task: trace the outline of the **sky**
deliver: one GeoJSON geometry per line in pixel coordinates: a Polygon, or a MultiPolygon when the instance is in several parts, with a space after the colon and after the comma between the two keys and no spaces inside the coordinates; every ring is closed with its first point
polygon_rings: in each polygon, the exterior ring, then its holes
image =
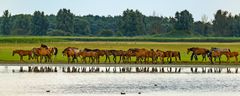
{"type": "Polygon", "coordinates": [[[88,15],[88,14],[104,16],[113,15],[111,16],[121,15],[124,10],[129,9],[136,9],[143,13],[143,14],[148,16],[153,15],[154,11],[156,15],[160,16],[164,16],[168,17],[171,16],[173,17],[177,10],[178,11],[187,10],[192,13],[195,21],[201,20],[201,19],[205,14],[207,16],[209,21],[211,21],[214,17],[214,15],[218,9],[225,10],[231,12],[231,14],[235,15],[240,13],[240,0],[0,0],[0,15],[2,15],[4,10],[9,10],[12,15],[19,14],[33,14],[33,12],[38,10],[40,11],[44,11],[46,15],[47,14],[55,14],[57,13],[59,9],[64,8],[70,9],[73,14],[78,15],[88,15]]]}

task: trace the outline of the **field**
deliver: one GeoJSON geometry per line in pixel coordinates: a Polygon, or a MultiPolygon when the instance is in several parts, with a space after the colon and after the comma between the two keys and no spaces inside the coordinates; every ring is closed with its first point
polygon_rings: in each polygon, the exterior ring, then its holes
{"type": "MultiPolygon", "coordinates": [[[[59,53],[57,57],[55,59],[54,63],[67,63],[67,58],[62,56],[61,51],[65,48],[70,46],[75,47],[77,47],[81,49],[88,48],[109,49],[117,49],[126,50],[130,48],[141,48],[154,49],[158,49],[166,51],[168,50],[172,50],[181,51],[182,63],[189,63],[190,61],[190,54],[187,54],[187,48],[192,47],[198,47],[209,48],[213,47],[226,48],[230,48],[232,52],[233,51],[237,51],[240,52],[240,43],[238,42],[229,43],[225,42],[226,43],[210,42],[164,42],[136,41],[117,41],[119,42],[113,41],[87,41],[89,42],[83,41],[78,41],[72,40],[72,41],[54,38],[53,39],[47,38],[49,39],[44,39],[44,37],[33,37],[29,39],[30,38],[17,37],[3,37],[1,38],[0,39],[0,63],[19,63],[19,56],[15,55],[16,56],[12,56],[12,50],[17,49],[26,49],[30,50],[35,47],[40,47],[40,44],[43,43],[51,47],[56,47],[59,49],[59,53]],[[12,40],[11,42],[9,41],[5,41],[2,39],[8,40],[12,40]],[[20,41],[16,42],[16,38],[20,41]]],[[[36,61],[30,60],[32,61],[28,61],[26,56],[24,59],[25,61],[26,59],[26,63],[36,63],[36,61]]],[[[200,63],[202,57],[199,57],[199,62],[195,62],[197,61],[191,62],[191,64],[200,63]]],[[[226,61],[226,57],[222,55],[222,61],[226,61]]],[[[105,57],[101,57],[101,61],[104,61],[105,57]]],[[[230,61],[234,61],[233,57],[230,61]]],[[[209,62],[208,59],[205,63],[209,62]]],[[[64,38],[62,37],[57,37],[60,38],[64,38]]]]}

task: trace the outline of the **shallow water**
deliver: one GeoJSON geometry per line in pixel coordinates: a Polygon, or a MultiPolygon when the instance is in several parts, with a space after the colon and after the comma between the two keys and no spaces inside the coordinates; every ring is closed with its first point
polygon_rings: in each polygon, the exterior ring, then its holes
{"type": "Polygon", "coordinates": [[[121,96],[120,92],[125,92],[127,96],[138,96],[142,95],[153,96],[159,95],[164,96],[187,96],[192,95],[196,96],[209,95],[225,96],[228,95],[234,96],[238,96],[240,92],[240,74],[194,74],[190,74],[156,73],[64,73],[60,72],[54,73],[26,73],[12,72],[12,67],[6,67],[2,66],[4,67],[0,67],[0,96],[80,96],[78,95],[85,96],[121,96]],[[50,90],[50,93],[45,91],[50,90]],[[140,92],[142,94],[137,94],[140,92]]]}

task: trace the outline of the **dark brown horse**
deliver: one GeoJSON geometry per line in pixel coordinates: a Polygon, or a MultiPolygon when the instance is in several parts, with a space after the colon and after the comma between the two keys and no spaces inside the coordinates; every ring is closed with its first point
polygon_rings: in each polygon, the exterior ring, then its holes
{"type": "Polygon", "coordinates": [[[13,57],[16,53],[17,54],[20,56],[20,62],[23,61],[24,63],[23,56],[28,56],[28,60],[29,60],[33,59],[32,55],[32,51],[30,50],[13,50],[12,55],[13,57]]]}
{"type": "Polygon", "coordinates": [[[72,57],[72,62],[71,60],[72,63],[75,62],[75,59],[77,63],[78,61],[77,56],[79,51],[78,48],[74,47],[69,47],[65,48],[62,52],[63,56],[67,56],[68,58],[68,62],[69,64],[72,57]]]}
{"type": "Polygon", "coordinates": [[[192,51],[192,54],[190,59],[191,59],[192,62],[194,56],[195,60],[198,60],[197,55],[202,55],[203,59],[202,57],[202,61],[205,60],[206,62],[206,57],[209,52],[209,50],[204,48],[192,47],[193,48],[188,48],[187,50],[187,54],[190,54],[188,53],[192,51]]]}
{"type": "Polygon", "coordinates": [[[124,51],[122,50],[109,50],[109,53],[110,51],[112,56],[113,54],[113,59],[114,63],[117,63],[117,58],[119,55],[119,59],[118,63],[120,63],[122,60],[124,63],[124,56],[123,58],[124,54],[124,51]]]}
{"type": "Polygon", "coordinates": [[[91,51],[81,51],[81,50],[77,53],[79,54],[77,55],[82,57],[82,61],[83,63],[87,63],[86,60],[87,56],[89,59],[89,63],[92,62],[90,63],[94,63],[95,60],[98,64],[99,62],[99,56],[97,52],[91,51]]]}

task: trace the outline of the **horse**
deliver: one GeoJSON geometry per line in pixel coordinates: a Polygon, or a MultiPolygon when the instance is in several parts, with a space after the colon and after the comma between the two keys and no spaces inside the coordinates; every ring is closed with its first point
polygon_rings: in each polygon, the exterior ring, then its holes
{"type": "Polygon", "coordinates": [[[71,60],[72,64],[76,59],[76,62],[78,62],[77,55],[79,51],[78,48],[74,47],[69,47],[65,48],[62,52],[63,56],[67,56],[68,58],[68,65],[70,62],[71,57],[72,58],[72,62],[71,60]]]}
{"type": "Polygon", "coordinates": [[[211,63],[211,64],[215,64],[214,63],[212,60],[212,58],[215,58],[215,62],[216,62],[216,58],[219,58],[219,65],[221,62],[221,54],[222,56],[221,51],[209,51],[208,56],[211,63]]]}
{"type": "Polygon", "coordinates": [[[28,56],[28,60],[29,60],[33,59],[32,55],[32,51],[30,50],[13,50],[12,55],[13,57],[15,54],[19,54],[20,58],[20,62],[23,61],[24,63],[23,56],[28,56]]]}
{"type": "Polygon", "coordinates": [[[230,58],[235,57],[235,62],[237,65],[238,61],[238,57],[239,53],[237,52],[225,52],[222,54],[226,55],[227,59],[227,63],[230,63],[230,58]]]}
{"type": "Polygon", "coordinates": [[[193,59],[193,55],[195,58],[195,60],[198,60],[197,55],[202,55],[203,59],[202,57],[202,61],[205,60],[206,62],[206,56],[209,52],[209,50],[204,48],[192,47],[193,48],[188,48],[187,50],[187,54],[190,54],[188,53],[192,51],[193,52],[190,59],[191,59],[192,62],[193,59]]]}
{"type": "Polygon", "coordinates": [[[143,48],[144,49],[137,49],[135,53],[136,57],[136,59],[135,63],[137,63],[141,62],[141,64],[143,59],[145,64],[147,63],[147,61],[148,52],[150,52],[148,50],[143,48]]]}
{"type": "Polygon", "coordinates": [[[152,60],[153,65],[155,63],[157,63],[157,55],[155,51],[153,50],[155,49],[151,49],[151,50],[147,52],[147,60],[148,62],[150,57],[152,60]]]}
{"type": "MultiPolygon", "coordinates": [[[[175,58],[175,62],[177,62],[177,58],[178,58],[180,62],[181,60],[181,55],[179,51],[170,51],[171,56],[170,54],[170,56],[175,58]]],[[[171,63],[171,58],[170,61],[171,63]]]]}
{"type": "Polygon", "coordinates": [[[99,53],[98,54],[98,61],[100,58],[100,56],[104,56],[105,54],[106,57],[105,62],[105,64],[108,59],[110,63],[110,61],[109,52],[108,54],[107,50],[93,49],[84,48],[84,50],[82,51],[88,52],[92,52],[90,51],[95,52],[99,53]]]}
{"type": "Polygon", "coordinates": [[[47,50],[48,46],[44,44],[41,44],[42,49],[43,48],[46,48],[47,50]]]}
{"type": "Polygon", "coordinates": [[[119,55],[120,59],[118,62],[119,64],[122,60],[123,62],[124,56],[123,58],[124,54],[124,51],[122,50],[109,50],[109,53],[110,51],[113,56],[113,59],[114,63],[117,63],[117,55],[118,57],[119,55]]]}
{"type": "Polygon", "coordinates": [[[220,51],[221,53],[221,55],[225,53],[226,52],[230,52],[232,51],[228,48],[222,48],[224,49],[220,48],[213,47],[209,50],[212,51],[220,51]]]}
{"type": "Polygon", "coordinates": [[[40,63],[42,63],[42,59],[45,58],[45,62],[53,62],[51,56],[52,58],[53,52],[52,54],[50,49],[46,49],[46,48],[41,47],[39,48],[33,48],[32,50],[36,59],[37,59],[37,62],[39,62],[38,59],[39,56],[40,58],[40,63]]]}
{"type": "Polygon", "coordinates": [[[165,51],[165,52],[160,50],[156,50],[156,54],[158,58],[159,56],[163,64],[164,62],[164,58],[167,57],[167,62],[172,63],[172,57],[174,57],[176,62],[177,62],[177,58],[178,58],[180,62],[181,60],[181,56],[179,51],[165,51]],[[170,58],[170,62],[169,60],[170,58]]]}
{"type": "Polygon", "coordinates": [[[39,62],[38,57],[40,57],[40,59],[44,57],[45,57],[45,62],[49,61],[47,62],[53,62],[51,58],[51,57],[53,54],[55,59],[56,58],[58,51],[59,50],[55,47],[48,47],[47,45],[43,44],[41,44],[40,48],[34,48],[32,49],[34,57],[33,55],[33,57],[38,60],[36,61],[39,62]],[[41,51],[39,50],[44,50],[45,48],[45,50],[50,52],[47,56],[46,54],[41,52],[42,53],[38,53],[41,51]]]}
{"type": "Polygon", "coordinates": [[[78,56],[82,56],[82,62],[84,63],[88,63],[86,61],[86,57],[89,57],[89,63],[91,59],[91,64],[94,63],[95,59],[99,64],[99,57],[97,52],[91,51],[84,51],[80,50],[78,53],[78,56]]]}
{"type": "Polygon", "coordinates": [[[109,63],[111,63],[110,56],[113,55],[111,51],[109,50],[100,50],[104,53],[105,57],[105,62],[106,64],[108,60],[109,63]]]}

